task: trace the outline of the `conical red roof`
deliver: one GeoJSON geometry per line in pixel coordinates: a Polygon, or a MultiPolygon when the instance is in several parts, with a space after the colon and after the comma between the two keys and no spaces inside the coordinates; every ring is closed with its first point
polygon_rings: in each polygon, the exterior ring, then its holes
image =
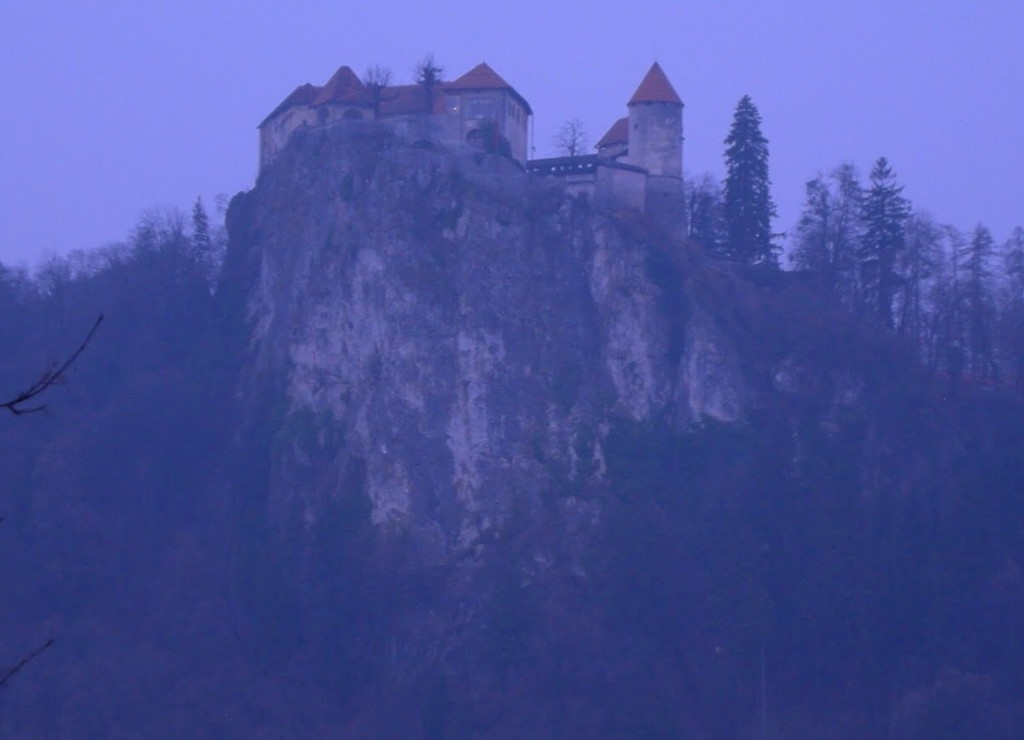
{"type": "Polygon", "coordinates": [[[638,103],[670,103],[682,105],[682,101],[676,92],[659,64],[655,62],[650,69],[629,101],[629,106],[638,103]]]}

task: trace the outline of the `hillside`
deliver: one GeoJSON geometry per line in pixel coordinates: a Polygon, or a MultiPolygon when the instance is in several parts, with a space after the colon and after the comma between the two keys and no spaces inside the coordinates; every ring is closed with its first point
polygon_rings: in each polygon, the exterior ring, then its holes
{"type": "Polygon", "coordinates": [[[0,697],[0,735],[15,737],[85,735],[508,737],[759,737],[857,737],[1010,737],[1022,726],[1023,514],[1022,403],[1012,392],[952,388],[925,372],[898,339],[872,334],[805,276],[731,265],[668,238],[634,211],[600,211],[502,157],[403,146],[385,136],[325,130],[298,136],[228,210],[229,250],[213,296],[188,251],[160,237],[28,296],[11,274],[2,286],[11,321],[0,378],[15,388],[44,351],[72,344],[82,318],[103,309],[109,321],[47,416],[5,422],[3,575],[9,607],[0,619],[12,656],[44,633],[59,641],[0,697]]]}

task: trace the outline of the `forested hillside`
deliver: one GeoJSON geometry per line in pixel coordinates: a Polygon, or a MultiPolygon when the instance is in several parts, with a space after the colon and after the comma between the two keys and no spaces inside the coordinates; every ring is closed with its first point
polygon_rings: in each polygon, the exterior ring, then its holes
{"type": "Polygon", "coordinates": [[[0,388],[10,397],[79,343],[100,312],[106,321],[41,413],[1,419],[0,663],[12,664],[53,635],[55,644],[20,671],[0,695],[0,735],[7,737],[786,737],[1011,738],[1024,726],[1024,406],[1019,388],[1024,359],[1024,246],[1018,232],[1002,247],[980,226],[968,238],[910,209],[885,165],[877,164],[865,189],[848,167],[809,183],[807,212],[791,236],[793,270],[778,269],[770,239],[746,254],[732,246],[717,185],[691,188],[690,242],[673,242],[633,213],[603,213],[495,155],[462,155],[326,132],[297,139],[251,191],[235,196],[223,236],[204,216],[148,215],[122,245],[0,273],[0,388]]]}

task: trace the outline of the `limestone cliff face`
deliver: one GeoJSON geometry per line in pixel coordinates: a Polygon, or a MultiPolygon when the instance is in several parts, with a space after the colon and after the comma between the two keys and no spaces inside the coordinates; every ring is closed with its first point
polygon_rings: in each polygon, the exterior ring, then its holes
{"type": "Polygon", "coordinates": [[[726,422],[741,418],[751,393],[734,349],[713,312],[689,296],[683,247],[658,236],[638,214],[602,214],[566,196],[557,182],[528,176],[512,161],[484,154],[462,156],[328,131],[297,138],[250,192],[236,199],[231,213],[233,259],[251,269],[246,308],[252,325],[252,383],[279,393],[270,501],[273,514],[286,526],[308,530],[334,500],[365,494],[374,524],[413,535],[432,553],[472,548],[519,503],[558,491],[566,516],[593,520],[601,511],[589,497],[603,485],[605,436],[618,419],[686,425],[706,415],[726,422]]]}

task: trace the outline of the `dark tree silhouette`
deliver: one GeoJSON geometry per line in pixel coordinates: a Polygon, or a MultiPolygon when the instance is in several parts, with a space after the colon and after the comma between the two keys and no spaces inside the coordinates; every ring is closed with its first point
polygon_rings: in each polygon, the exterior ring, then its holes
{"type": "MultiPolygon", "coordinates": [[[[66,378],[66,373],[81,355],[93,338],[104,318],[101,313],[97,318],[81,343],[63,362],[57,363],[43,371],[36,381],[8,400],[2,403],[0,407],[17,416],[40,412],[46,410],[46,404],[42,402],[44,394],[55,386],[63,384],[66,378]]],[[[51,636],[35,649],[28,653],[12,666],[0,672],[0,688],[6,686],[9,681],[29,663],[53,645],[55,639],[51,636]]]]}
{"type": "Polygon", "coordinates": [[[1024,228],[1016,227],[1007,241],[1003,244],[1003,261],[1007,280],[1005,301],[1002,310],[1003,320],[1002,342],[1010,367],[1011,374],[1018,387],[1024,388],[1024,228]]]}
{"type": "Polygon", "coordinates": [[[379,119],[381,103],[383,99],[384,91],[390,83],[392,75],[391,70],[377,65],[367,69],[363,76],[362,81],[367,90],[373,111],[374,119],[379,119]]]}
{"type": "Polygon", "coordinates": [[[688,180],[686,186],[686,197],[688,214],[689,238],[711,253],[720,253],[724,239],[722,217],[723,204],[721,190],[716,180],[708,173],[697,179],[688,180]]]}
{"type": "Polygon", "coordinates": [[[427,55],[414,67],[415,82],[422,87],[425,111],[428,115],[433,109],[435,88],[441,81],[444,70],[441,66],[437,64],[433,53],[427,55]]]}
{"type": "Polygon", "coordinates": [[[906,246],[898,267],[900,278],[898,332],[912,339],[919,348],[923,338],[928,308],[925,298],[928,286],[938,273],[942,259],[941,250],[942,228],[926,213],[915,213],[908,220],[906,226],[906,246]]]}
{"type": "Polygon", "coordinates": [[[968,360],[970,371],[975,378],[991,378],[995,373],[995,367],[992,343],[992,326],[994,319],[991,262],[995,252],[995,243],[990,231],[979,223],[973,232],[970,240],[961,249],[961,262],[964,274],[964,291],[966,328],[968,336],[968,360]]]}
{"type": "Polygon", "coordinates": [[[30,385],[5,402],[0,403],[0,409],[4,409],[16,416],[40,412],[46,409],[46,405],[41,402],[41,397],[53,387],[64,383],[67,372],[89,344],[105,317],[101,314],[97,318],[81,343],[70,356],[60,363],[56,363],[42,372],[40,376],[30,385]]]}
{"type": "Polygon", "coordinates": [[[564,123],[554,136],[552,140],[556,153],[560,156],[578,156],[584,154],[588,146],[588,135],[584,125],[580,119],[573,117],[564,123]]]}
{"type": "Polygon", "coordinates": [[[859,237],[862,191],[856,169],[848,162],[834,169],[828,176],[820,175],[807,183],[805,204],[795,231],[795,242],[792,260],[797,268],[817,272],[828,289],[834,291],[848,304],[852,304],[856,283],[856,245],[859,237]]]}
{"type": "Polygon", "coordinates": [[[730,131],[724,143],[728,146],[725,152],[727,174],[724,183],[724,216],[726,231],[725,254],[730,258],[749,264],[778,265],[777,256],[778,248],[773,242],[771,219],[777,214],[770,192],[770,182],[768,170],[768,142],[760,130],[761,118],[757,107],[746,94],[737,105],[730,131]]]}
{"type": "Polygon", "coordinates": [[[6,686],[8,682],[30,662],[52,646],[55,642],[54,638],[50,637],[38,647],[26,655],[14,665],[4,671],[0,677],[0,688],[6,686]]]}
{"type": "Polygon", "coordinates": [[[896,268],[905,246],[905,223],[910,213],[910,202],[902,195],[903,187],[897,184],[896,177],[885,156],[876,161],[870,176],[870,185],[865,195],[863,209],[864,230],[858,255],[863,296],[866,309],[886,329],[893,329],[893,302],[899,283],[896,268]]]}

